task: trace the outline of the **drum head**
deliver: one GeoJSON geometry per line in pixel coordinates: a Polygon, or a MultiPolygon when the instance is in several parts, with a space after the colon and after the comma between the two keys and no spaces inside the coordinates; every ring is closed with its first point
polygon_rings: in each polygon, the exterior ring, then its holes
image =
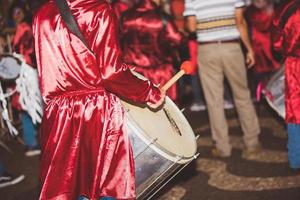
{"type": "Polygon", "coordinates": [[[135,133],[151,148],[164,157],[174,162],[183,164],[188,162],[193,159],[197,149],[196,141],[194,133],[191,127],[188,122],[184,116],[174,103],[168,98],[167,98],[164,106],[160,111],[154,112],[147,108],[140,107],[124,102],[122,103],[125,107],[127,112],[128,124],[131,129],[135,129],[135,133]]]}
{"type": "Polygon", "coordinates": [[[16,58],[12,56],[5,56],[4,58],[3,56],[0,62],[0,78],[5,80],[9,80],[16,79],[18,76],[20,72],[21,67],[16,58]]]}

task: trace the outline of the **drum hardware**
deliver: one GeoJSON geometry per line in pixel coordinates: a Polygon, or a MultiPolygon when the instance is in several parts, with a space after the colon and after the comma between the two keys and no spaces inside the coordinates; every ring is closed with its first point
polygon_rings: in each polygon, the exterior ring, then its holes
{"type": "Polygon", "coordinates": [[[149,144],[148,143],[146,148],[145,148],[139,153],[133,158],[135,159],[137,158],[142,154],[149,148],[150,148],[150,146],[154,144],[157,140],[157,138],[153,139],[152,140],[149,144]]]}
{"type": "Polygon", "coordinates": [[[182,136],[181,132],[177,125],[175,121],[171,116],[169,111],[165,108],[163,108],[163,110],[171,125],[174,131],[180,135],[181,136],[182,136]]]}
{"type": "Polygon", "coordinates": [[[182,113],[187,109],[185,108],[184,108],[180,110],[182,113]]]}
{"type": "MultiPolygon", "coordinates": [[[[159,186],[154,187],[151,191],[152,193],[148,198],[147,196],[147,200],[151,199],[155,194],[156,194],[165,186],[176,176],[189,165],[192,161],[197,159],[200,154],[201,153],[198,153],[194,155],[193,159],[192,159],[187,163],[179,169],[178,169],[179,167],[176,168],[172,170],[172,173],[176,171],[176,173],[175,173],[170,177],[169,177],[167,181],[160,186],[158,187],[159,186]],[[175,170],[179,170],[177,171],[175,170]]],[[[147,189],[151,188],[157,180],[159,180],[164,174],[161,175],[155,180],[152,185],[150,185],[147,189]]],[[[173,165],[168,168],[165,172],[166,172],[176,165],[175,162],[173,165]]],[[[180,161],[183,157],[184,156],[178,156],[178,161],[180,161]]],[[[138,200],[140,196],[138,196],[137,198],[138,200]]]]}
{"type": "Polygon", "coordinates": [[[200,136],[198,133],[195,137],[196,142],[199,138],[200,136]]]}
{"type": "MultiPolygon", "coordinates": [[[[169,170],[171,170],[174,166],[175,168],[176,163],[174,163],[166,169],[164,173],[160,174],[145,190],[146,191],[150,189],[151,188],[152,188],[150,192],[149,190],[149,193],[152,193],[150,197],[146,198],[149,199],[151,199],[158,191],[168,183],[181,171],[182,171],[182,169],[178,171],[178,173],[177,173],[171,177],[168,181],[158,188],[153,188],[154,184],[158,184],[157,181],[159,181],[166,173],[167,172],[171,173],[170,172],[169,170]],[[155,190],[157,191],[152,191],[155,190]]],[[[178,161],[179,161],[183,158],[181,155],[179,158],[178,156],[178,161]]],[[[178,167],[174,169],[173,168],[172,173],[175,172],[175,169],[176,171],[178,167]]],[[[186,164],[185,164],[183,168],[188,165],[191,161],[186,164]]],[[[138,197],[139,199],[139,196],[138,197]]]]}

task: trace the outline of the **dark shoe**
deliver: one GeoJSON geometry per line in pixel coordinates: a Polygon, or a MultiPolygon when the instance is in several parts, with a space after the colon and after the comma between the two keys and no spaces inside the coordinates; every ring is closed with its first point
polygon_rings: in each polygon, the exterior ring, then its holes
{"type": "Polygon", "coordinates": [[[0,175],[0,188],[1,188],[13,185],[18,183],[22,181],[22,179],[23,181],[25,177],[26,176],[22,175],[17,176],[11,175],[5,172],[1,177],[0,175]]]}
{"type": "Polygon", "coordinates": [[[41,150],[39,146],[34,146],[36,147],[28,147],[25,153],[25,156],[29,157],[39,155],[41,154],[41,150]]]}
{"type": "Polygon", "coordinates": [[[225,158],[232,156],[230,154],[226,154],[220,150],[216,148],[213,148],[211,154],[212,152],[212,156],[214,157],[225,158]]]}
{"type": "Polygon", "coordinates": [[[253,147],[249,148],[245,148],[247,149],[243,150],[242,157],[244,158],[248,158],[252,156],[261,152],[262,152],[262,147],[260,143],[259,143],[253,147]]]}

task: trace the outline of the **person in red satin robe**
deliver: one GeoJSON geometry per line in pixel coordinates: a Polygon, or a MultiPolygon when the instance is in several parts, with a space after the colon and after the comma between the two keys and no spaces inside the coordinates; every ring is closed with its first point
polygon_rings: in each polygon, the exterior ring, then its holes
{"type": "Polygon", "coordinates": [[[117,19],[111,6],[106,0],[67,0],[68,4],[89,47],[85,46],[81,40],[69,31],[65,25],[53,0],[50,0],[40,8],[34,18],[33,28],[35,40],[36,54],[40,80],[40,88],[45,104],[44,114],[40,129],[40,133],[42,152],[40,177],[42,185],[40,199],[75,200],[80,196],[84,196],[90,199],[95,200],[101,197],[112,197],[116,199],[135,199],[135,184],[134,163],[131,146],[128,138],[124,121],[124,110],[118,96],[142,104],[147,104],[154,109],[163,103],[165,93],[148,81],[143,81],[135,77],[131,72],[128,65],[123,63],[118,41],[118,30],[117,19]]]}
{"type": "Polygon", "coordinates": [[[288,155],[290,167],[293,169],[300,169],[300,44],[300,0],[293,0],[289,1],[282,6],[273,22],[274,27],[273,34],[274,44],[274,48],[282,54],[285,60],[285,85],[286,87],[285,92],[286,116],[286,120],[288,131],[288,155]]]}
{"type": "MultiPolygon", "coordinates": [[[[136,6],[124,13],[121,28],[121,41],[123,49],[123,57],[125,62],[134,66],[136,71],[140,73],[156,84],[164,85],[174,74],[173,62],[176,57],[178,47],[182,44],[183,38],[181,34],[177,29],[175,25],[166,14],[162,13],[160,9],[160,0],[141,0],[141,2],[136,6]]],[[[176,85],[173,85],[167,92],[168,96],[173,100],[176,100],[177,94],[176,89],[176,85]]]]}
{"type": "Polygon", "coordinates": [[[254,73],[257,79],[257,82],[262,81],[266,81],[273,74],[272,72],[276,71],[280,67],[280,63],[275,59],[272,52],[271,35],[271,30],[272,22],[274,15],[274,6],[271,0],[254,0],[252,5],[246,9],[246,13],[250,28],[251,32],[252,39],[252,43],[255,54],[256,62],[253,68],[254,73]]]}

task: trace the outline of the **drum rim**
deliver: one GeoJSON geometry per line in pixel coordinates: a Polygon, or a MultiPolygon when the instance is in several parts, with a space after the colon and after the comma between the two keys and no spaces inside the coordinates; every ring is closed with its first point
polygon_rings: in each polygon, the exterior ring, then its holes
{"type": "MultiPolygon", "coordinates": [[[[9,53],[4,53],[0,56],[4,57],[8,57],[16,60],[16,61],[20,66],[20,70],[17,76],[11,77],[13,78],[9,78],[1,77],[0,75],[0,80],[4,82],[9,82],[14,81],[20,77],[20,73],[21,69],[22,61],[17,57],[13,54],[9,53]]],[[[1,59],[0,61],[1,63],[1,59]]]]}
{"type": "MultiPolygon", "coordinates": [[[[126,123],[131,128],[137,130],[133,133],[135,134],[148,146],[163,157],[175,163],[182,164],[188,163],[189,162],[194,159],[196,154],[197,154],[197,148],[196,137],[194,137],[194,142],[195,150],[192,156],[189,157],[183,156],[178,155],[164,148],[164,147],[157,143],[153,142],[153,138],[150,137],[146,134],[142,133],[146,133],[138,124],[133,118],[128,111],[126,114],[127,120],[128,122],[130,118],[130,123],[126,123]]],[[[166,102],[171,104],[173,106],[177,107],[173,101],[168,97],[166,97],[166,102]]],[[[183,115],[184,120],[189,124],[189,123],[185,117],[183,115]]],[[[190,126],[191,131],[194,133],[193,129],[190,126]]],[[[125,108],[127,107],[123,105],[125,108]]]]}

